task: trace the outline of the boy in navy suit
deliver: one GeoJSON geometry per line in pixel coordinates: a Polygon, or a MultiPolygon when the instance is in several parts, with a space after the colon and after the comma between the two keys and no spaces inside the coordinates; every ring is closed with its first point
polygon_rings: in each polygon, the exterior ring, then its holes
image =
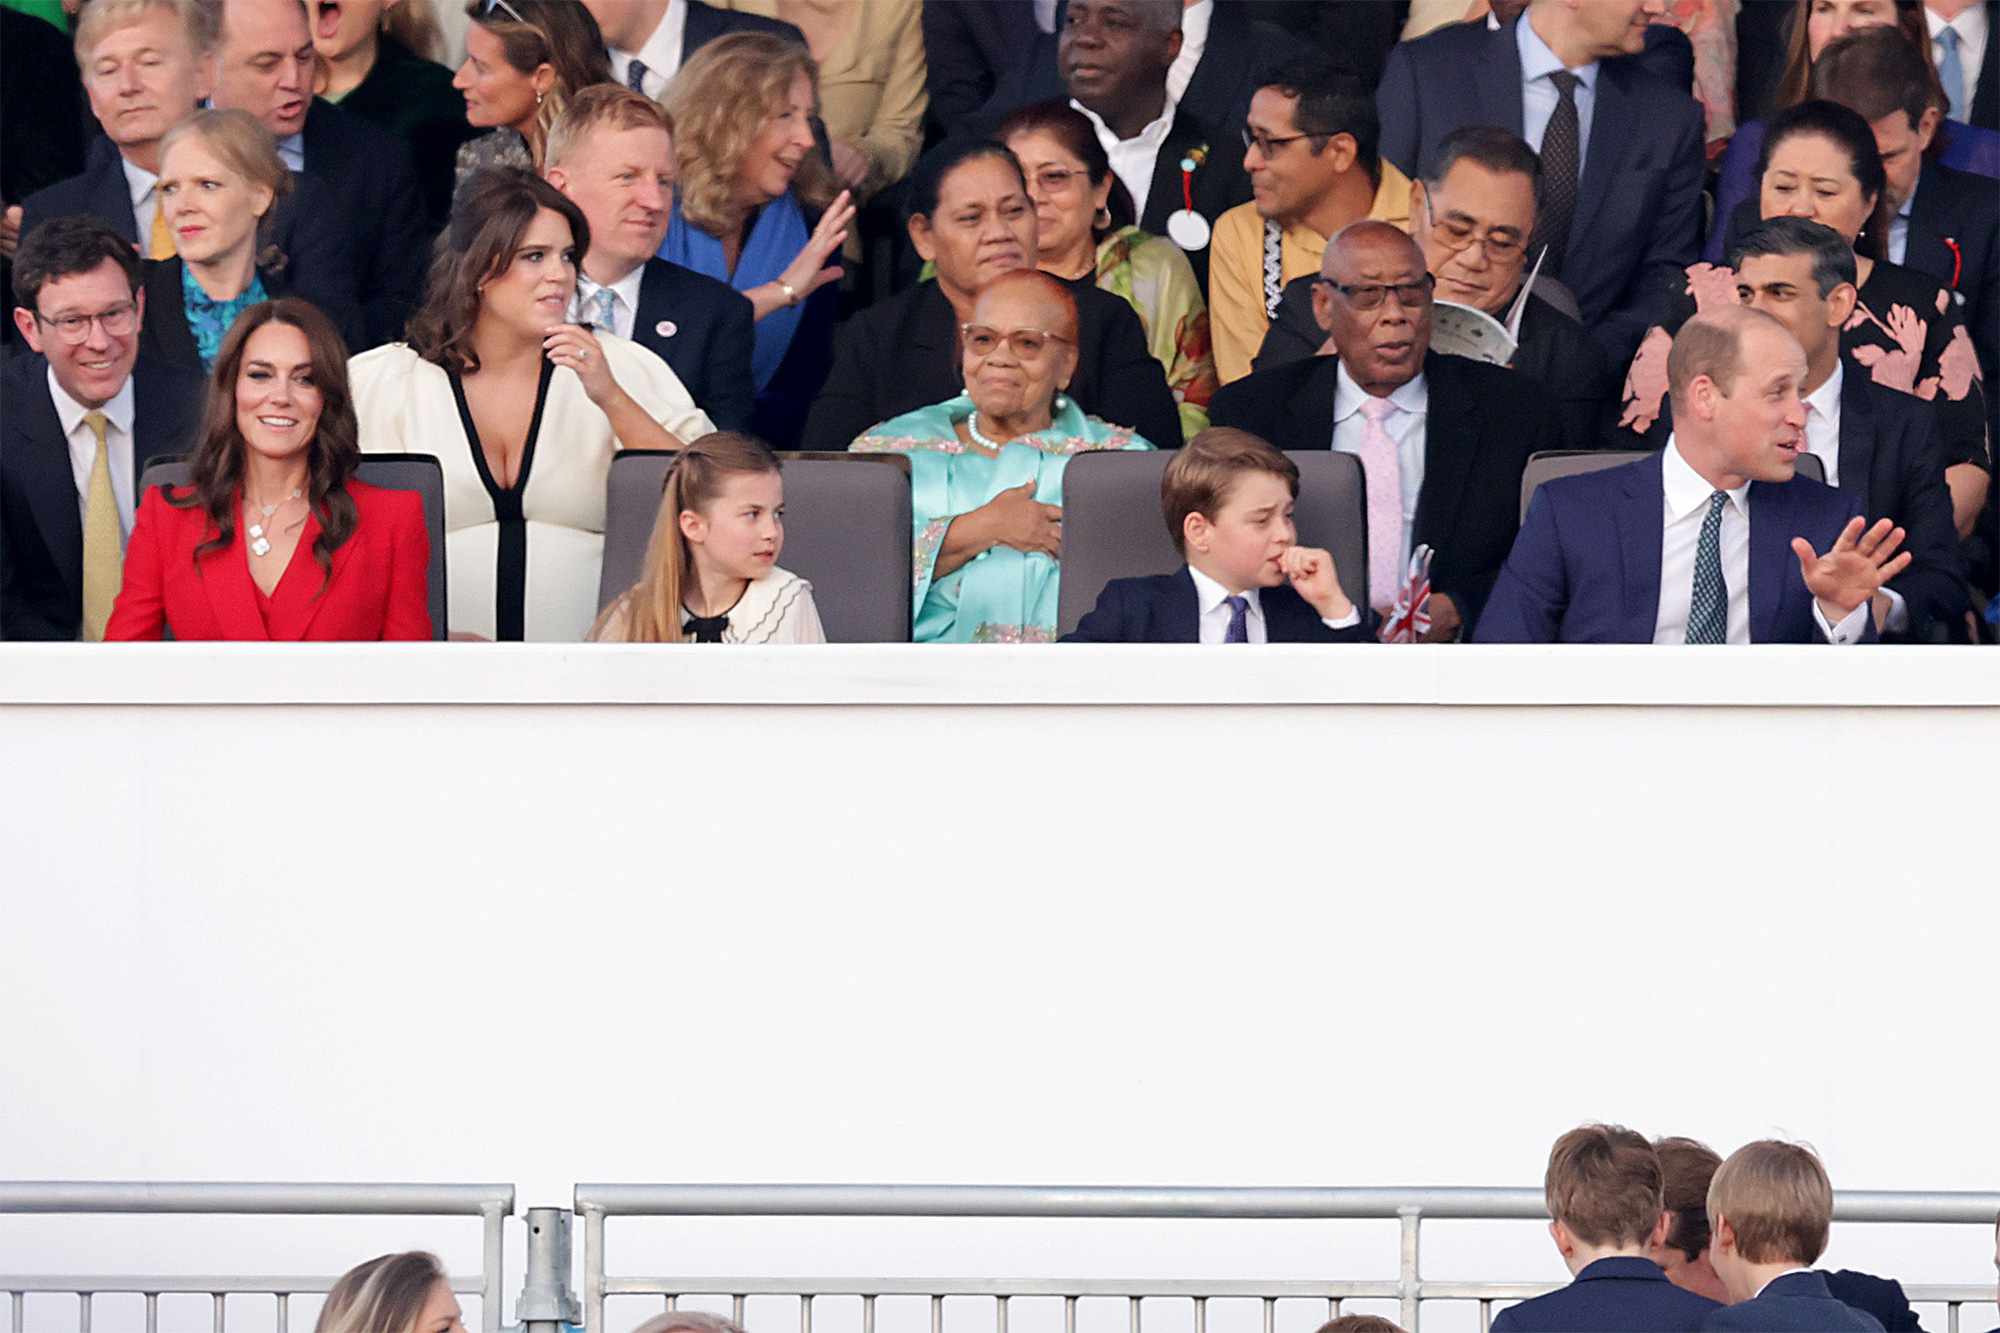
{"type": "Polygon", "coordinates": [[[1341,589],[1333,559],[1326,550],[1297,546],[1292,514],[1299,487],[1298,467],[1285,455],[1249,432],[1217,427],[1201,432],[1168,463],[1161,484],[1163,510],[1170,534],[1187,563],[1175,574],[1113,579],[1065,642],[1189,643],[1358,642],[1369,638],[1363,616],[1341,589]]]}
{"type": "Polygon", "coordinates": [[[1710,1183],[1706,1209],[1711,1227],[1711,1263],[1735,1303],[1712,1313],[1704,1329],[1768,1333],[1883,1333],[1881,1321],[1842,1302],[1831,1293],[1825,1276],[1810,1269],[1825,1250],[1832,1214],[1832,1186],[1820,1161],[1808,1147],[1764,1139],[1745,1145],[1723,1162],[1710,1183]]]}
{"type": "Polygon", "coordinates": [[[1574,1280],[1569,1286],[1500,1311],[1492,1323],[1492,1333],[1694,1333],[1720,1305],[1672,1284],[1660,1266],[1647,1257],[1649,1247],[1659,1244],[1672,1222],[1664,1207],[1664,1174],[1656,1150],[1642,1135],[1620,1126],[1590,1124],[1565,1133],[1553,1146],[1545,1176],[1545,1195],[1551,1219],[1550,1233],[1574,1280]]]}

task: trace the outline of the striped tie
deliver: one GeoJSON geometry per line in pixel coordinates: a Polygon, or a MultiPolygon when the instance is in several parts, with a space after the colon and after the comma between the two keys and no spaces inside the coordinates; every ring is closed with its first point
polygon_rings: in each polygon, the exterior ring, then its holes
{"type": "Polygon", "coordinates": [[[1727,618],[1729,595],[1720,560],[1720,528],[1728,497],[1724,491],[1713,492],[1699,536],[1692,585],[1692,593],[1686,640],[1690,644],[1725,644],[1727,640],[1727,618]]]}
{"type": "Polygon", "coordinates": [[[95,438],[95,450],[86,488],[83,532],[82,609],[84,639],[91,641],[101,641],[122,581],[122,540],[121,523],[111,477],[107,435],[107,418],[102,411],[90,411],[83,419],[95,438]]]}

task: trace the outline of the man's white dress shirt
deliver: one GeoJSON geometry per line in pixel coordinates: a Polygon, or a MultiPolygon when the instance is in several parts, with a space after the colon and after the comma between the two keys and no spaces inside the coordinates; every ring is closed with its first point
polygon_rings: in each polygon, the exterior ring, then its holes
{"type": "MultiPolygon", "coordinates": [[[[1681,455],[1676,438],[1671,435],[1662,457],[1664,508],[1658,608],[1653,643],[1685,645],[1691,608],[1693,581],[1700,534],[1714,489],[1681,455]]],[[[1726,644],[1752,644],[1749,621],[1749,482],[1728,492],[1720,529],[1720,560],[1728,597],[1726,644]]],[[[1829,643],[1847,644],[1860,641],[1869,611],[1865,602],[1836,625],[1828,623],[1815,597],[1811,614],[1829,643]]]]}
{"type": "Polygon", "coordinates": [[[657,101],[663,96],[667,83],[680,67],[684,58],[683,48],[687,15],[687,0],[669,0],[664,15],[638,52],[627,52],[614,47],[609,49],[612,71],[617,84],[629,87],[629,68],[635,56],[647,66],[642,86],[645,95],[657,101]]]}
{"type": "Polygon", "coordinates": [[[1184,10],[1181,25],[1182,47],[1169,69],[1167,76],[1168,99],[1175,104],[1182,100],[1203,54],[1212,19],[1215,0],[1197,0],[1184,10]]]}
{"type": "MultiPolygon", "coordinates": [[[[130,375],[115,396],[98,409],[107,417],[106,443],[112,482],[122,533],[129,536],[135,509],[134,440],[135,397],[130,375]]],[[[91,409],[76,401],[63,389],[51,368],[46,374],[52,401],[66,440],[75,485],[80,520],[85,518],[90,478],[96,455],[96,437],[84,420],[91,409]]]]}
{"type": "Polygon", "coordinates": [[[1925,13],[1934,63],[1942,65],[1945,51],[1937,39],[1946,27],[1952,28],[1959,36],[1959,55],[1964,81],[1962,92],[1967,119],[1976,96],[1978,81],[1990,35],[1988,16],[1984,3],[1973,3],[1948,24],[1926,7],[1925,13]]]}
{"type": "Polygon", "coordinates": [[[1070,105],[1084,114],[1091,123],[1116,175],[1126,186],[1132,197],[1136,216],[1144,216],[1159,151],[1171,127],[1176,108],[1174,100],[1168,97],[1160,117],[1146,126],[1133,139],[1123,140],[1095,113],[1072,98],[1070,105]]]}
{"type": "MultiPolygon", "coordinates": [[[[1202,644],[1224,644],[1230,619],[1229,594],[1223,586],[1190,564],[1189,573],[1196,589],[1198,616],[1198,642],[1202,644]]],[[[1246,600],[1246,641],[1250,644],[1268,643],[1268,634],[1258,588],[1248,588],[1241,594],[1246,600]]],[[[1332,629],[1344,629],[1359,623],[1359,609],[1351,607],[1350,612],[1340,619],[1321,618],[1323,624],[1332,629]]]]}
{"type": "MultiPolygon", "coordinates": [[[[1425,378],[1421,373],[1389,395],[1388,401],[1397,409],[1384,420],[1383,429],[1398,446],[1403,524],[1397,570],[1407,569],[1415,517],[1425,473],[1428,394],[1425,378]]],[[[1369,396],[1350,376],[1344,362],[1338,366],[1332,449],[1342,452],[1359,455],[1367,423],[1360,407],[1369,396]]]]}
{"type": "Polygon", "coordinates": [[[641,264],[624,277],[606,288],[579,271],[572,321],[600,326],[598,291],[609,289],[614,294],[610,331],[622,338],[633,339],[637,308],[645,266],[641,264]]]}

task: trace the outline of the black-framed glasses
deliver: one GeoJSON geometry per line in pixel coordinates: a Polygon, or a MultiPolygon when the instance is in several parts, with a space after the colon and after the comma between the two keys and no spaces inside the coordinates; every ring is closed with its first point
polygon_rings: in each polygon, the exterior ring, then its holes
{"type": "Polygon", "coordinates": [[[1322,137],[1317,135],[1303,133],[1286,136],[1270,136],[1246,126],[1241,131],[1242,142],[1246,150],[1254,147],[1262,156],[1269,158],[1275,149],[1284,145],[1301,140],[1322,137]]]}
{"type": "Polygon", "coordinates": [[[107,337],[123,337],[133,333],[137,325],[137,307],[135,303],[127,302],[93,314],[72,314],[50,319],[35,311],[34,315],[38,322],[54,329],[64,344],[80,345],[88,340],[92,323],[101,324],[107,337]]]}
{"type": "Polygon", "coordinates": [[[1072,342],[1070,338],[1048,330],[1021,328],[1003,331],[984,325],[967,323],[960,326],[965,348],[973,355],[982,357],[992,354],[1004,341],[1018,357],[1030,359],[1039,356],[1050,342],[1072,342]]]}
{"type": "Polygon", "coordinates": [[[1345,284],[1323,276],[1314,279],[1314,285],[1327,287],[1338,293],[1358,311],[1372,311],[1381,307],[1392,291],[1405,310],[1425,309],[1431,303],[1435,280],[1431,274],[1425,273],[1420,280],[1402,284],[1345,284]]]}
{"type": "Polygon", "coordinates": [[[1490,229],[1482,235],[1475,234],[1469,228],[1449,221],[1437,221],[1432,201],[1426,193],[1425,205],[1428,223],[1433,240],[1455,252],[1461,252],[1476,244],[1481,245],[1488,260],[1497,264],[1508,264],[1520,261],[1526,255],[1527,239],[1518,235],[1501,235],[1490,229]]]}

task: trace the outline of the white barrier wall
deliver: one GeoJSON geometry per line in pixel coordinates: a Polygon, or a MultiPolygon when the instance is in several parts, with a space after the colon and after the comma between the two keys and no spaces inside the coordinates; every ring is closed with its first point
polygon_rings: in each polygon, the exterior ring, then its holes
{"type": "MultiPolygon", "coordinates": [[[[0,1178],[514,1180],[525,1204],[564,1202],[574,1180],[793,1180],[1277,1184],[1535,1184],[1552,1137],[1590,1117],[1731,1145],[1767,1133],[1812,1140],[1841,1188],[1996,1189],[2000,1069],[1992,1044],[1999,923],[2000,654],[1975,650],[1347,649],[675,649],[163,646],[0,647],[0,1178]]],[[[985,1228],[634,1223],[688,1270],[1329,1274],[1356,1226],[985,1228]]],[[[477,1247],[404,1220],[289,1231],[0,1219],[0,1270],[327,1268],[395,1244],[477,1247]]],[[[1930,1283],[1989,1280],[1992,1230],[1839,1231],[1830,1261],[1930,1283]]],[[[1456,1241],[1447,1225],[1425,1255],[1437,1276],[1562,1277],[1534,1226],[1456,1241]]],[[[1393,1272],[1392,1228],[1371,1268],[1393,1272]]]]}

